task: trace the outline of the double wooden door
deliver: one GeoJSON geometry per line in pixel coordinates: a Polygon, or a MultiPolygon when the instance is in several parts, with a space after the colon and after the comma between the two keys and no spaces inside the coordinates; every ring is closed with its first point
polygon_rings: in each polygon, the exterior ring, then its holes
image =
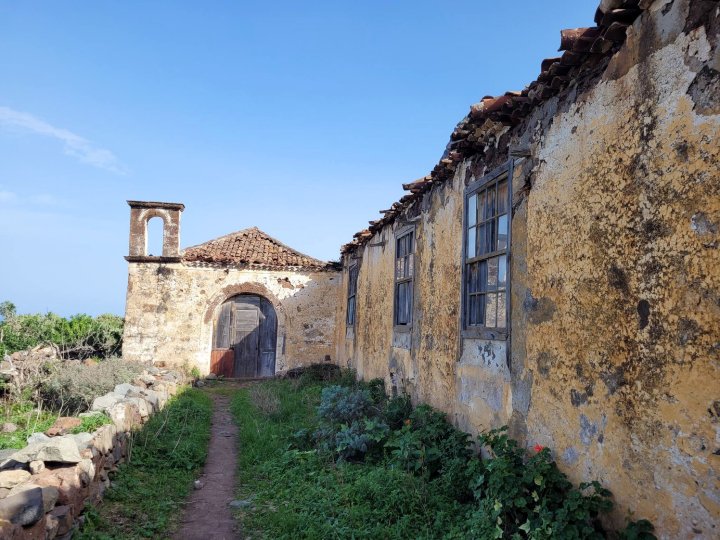
{"type": "Polygon", "coordinates": [[[269,377],[274,375],[277,334],[277,320],[274,308],[268,300],[258,295],[241,294],[228,299],[221,307],[214,329],[211,371],[219,375],[237,378],[246,378],[269,377]]]}

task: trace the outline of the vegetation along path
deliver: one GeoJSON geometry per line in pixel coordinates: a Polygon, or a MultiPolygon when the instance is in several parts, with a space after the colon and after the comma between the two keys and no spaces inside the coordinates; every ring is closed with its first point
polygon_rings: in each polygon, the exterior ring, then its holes
{"type": "Polygon", "coordinates": [[[208,456],[202,475],[196,483],[197,489],[190,495],[180,527],[174,538],[181,540],[228,540],[239,537],[229,503],[234,499],[237,446],[237,427],[232,418],[229,407],[230,399],[225,395],[218,393],[211,393],[214,407],[208,456]]]}

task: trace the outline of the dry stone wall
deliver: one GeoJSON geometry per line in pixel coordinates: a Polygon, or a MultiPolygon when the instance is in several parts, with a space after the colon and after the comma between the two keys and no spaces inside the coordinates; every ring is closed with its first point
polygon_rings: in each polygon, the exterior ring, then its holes
{"type": "MultiPolygon", "coordinates": [[[[113,422],[90,433],[64,434],[51,437],[40,432],[28,437],[28,446],[20,450],[0,450],[0,539],[69,539],[82,521],[82,513],[87,504],[97,504],[110,484],[108,473],[114,470],[126,457],[130,432],[139,427],[154,413],[162,408],[183,382],[183,376],[177,372],[150,367],[131,384],[118,384],[112,392],[94,399],[91,412],[85,414],[106,413],[113,422]]],[[[69,418],[56,423],[56,433],[64,433],[76,424],[69,418]]]]}

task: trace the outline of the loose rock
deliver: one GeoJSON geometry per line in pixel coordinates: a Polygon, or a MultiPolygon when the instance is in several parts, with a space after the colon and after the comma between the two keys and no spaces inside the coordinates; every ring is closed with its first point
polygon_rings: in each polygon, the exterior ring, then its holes
{"type": "Polygon", "coordinates": [[[15,470],[0,471],[0,487],[4,488],[11,489],[17,485],[30,479],[31,473],[24,470],[19,469],[15,470]]]}

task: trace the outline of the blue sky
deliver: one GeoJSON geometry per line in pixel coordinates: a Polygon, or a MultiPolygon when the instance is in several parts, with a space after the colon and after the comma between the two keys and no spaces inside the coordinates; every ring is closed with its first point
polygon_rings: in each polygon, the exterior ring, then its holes
{"type": "Polygon", "coordinates": [[[185,203],[180,241],[185,247],[254,225],[299,250],[322,259],[338,259],[339,246],[403,194],[401,184],[426,175],[441,156],[453,127],[482,96],[522,88],[537,76],[541,59],[556,55],[560,29],[590,25],[598,0],[517,0],[511,3],[480,1],[333,2],[153,1],[24,2],[0,0],[0,300],[13,300],[20,312],[123,313],[127,273],[128,198],[185,203]]]}

